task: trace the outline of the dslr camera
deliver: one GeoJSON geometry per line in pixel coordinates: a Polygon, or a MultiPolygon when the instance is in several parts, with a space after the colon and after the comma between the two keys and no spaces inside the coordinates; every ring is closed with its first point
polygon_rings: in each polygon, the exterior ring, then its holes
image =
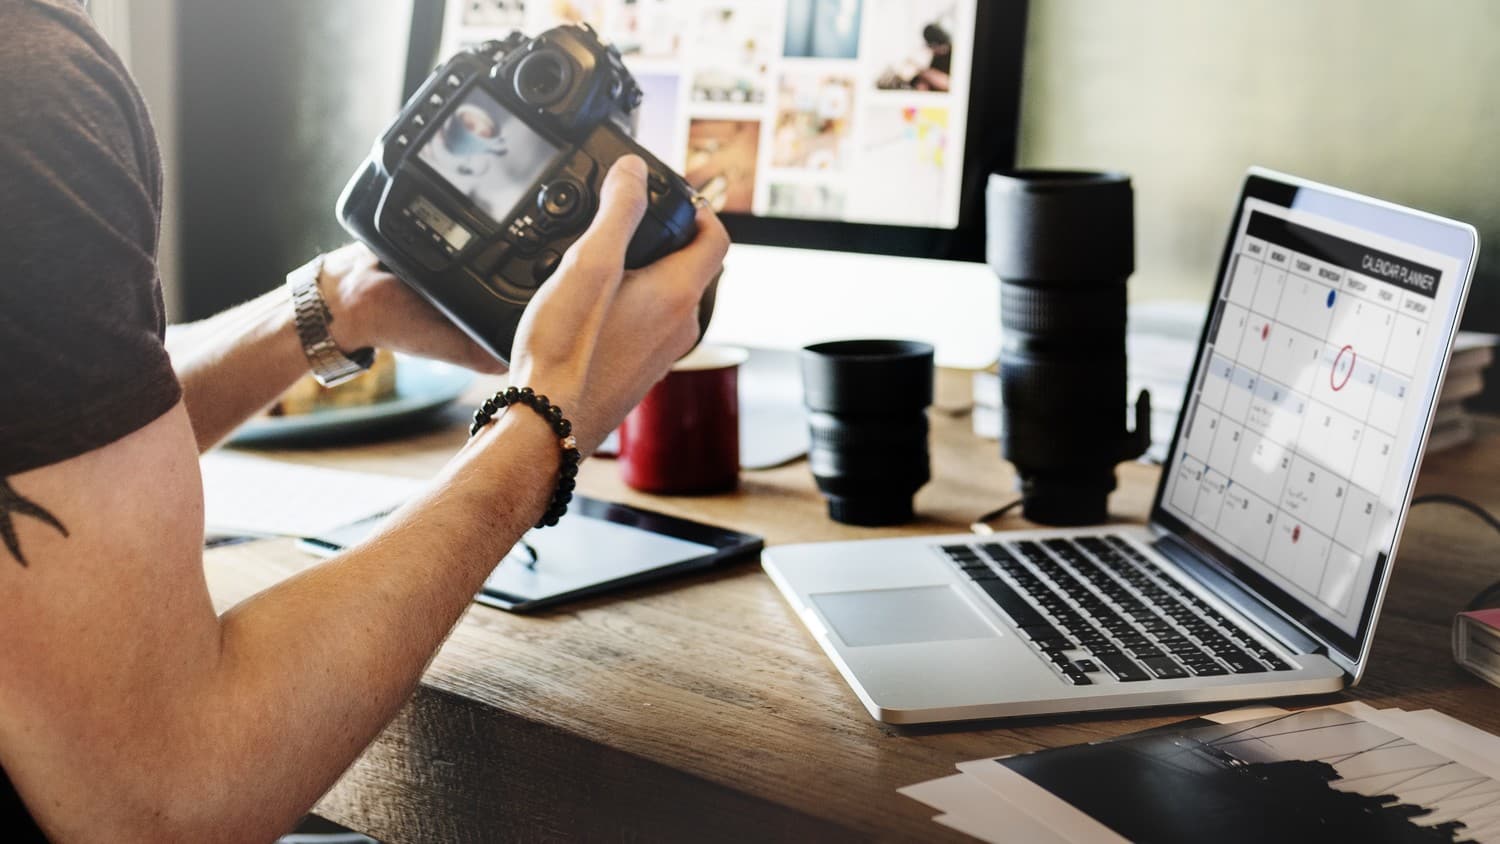
{"type": "MultiPolygon", "coordinates": [[[[387,268],[431,302],[499,359],[508,362],[517,326],[528,302],[558,267],[564,253],[591,222],[597,210],[602,182],[612,162],[633,153],[647,162],[649,206],[626,254],[626,268],[642,267],[688,244],[696,235],[694,196],[689,184],[633,140],[634,115],[643,95],[614,46],[607,46],[586,26],[559,26],[533,39],[518,33],[458,54],[439,67],[408,101],[340,196],[337,212],[343,227],[370,247],[387,268]]],[[[712,314],[714,287],[709,289],[699,310],[700,338],[712,314]]]]}

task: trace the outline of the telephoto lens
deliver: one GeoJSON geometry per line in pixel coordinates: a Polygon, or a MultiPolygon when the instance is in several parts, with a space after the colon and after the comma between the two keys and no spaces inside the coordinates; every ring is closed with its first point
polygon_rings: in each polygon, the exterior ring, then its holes
{"type": "Polygon", "coordinates": [[[1062,171],[1022,171],[990,176],[987,194],[987,261],[1001,281],[1001,323],[1002,455],[1018,469],[1025,518],[1047,525],[1084,525],[1108,520],[1107,497],[1116,487],[1115,464],[1142,455],[1149,444],[1149,396],[1144,390],[1135,402],[1135,431],[1125,430],[1126,380],[1126,282],[1134,270],[1133,191],[1126,174],[1062,171]]]}
{"type": "Polygon", "coordinates": [[[932,404],[934,385],[934,349],[929,344],[896,340],[852,340],[811,345],[802,351],[801,366],[811,437],[809,462],[819,489],[827,499],[830,518],[841,523],[864,526],[897,525],[913,520],[913,496],[930,478],[927,408],[932,404]]]}

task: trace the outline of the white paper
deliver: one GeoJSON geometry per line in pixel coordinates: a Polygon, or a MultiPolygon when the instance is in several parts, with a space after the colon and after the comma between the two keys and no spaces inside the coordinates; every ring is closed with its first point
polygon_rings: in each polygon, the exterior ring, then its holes
{"type": "Polygon", "coordinates": [[[990,842],[1032,842],[1036,844],[1066,844],[1067,840],[1046,827],[974,778],[963,773],[924,782],[898,789],[899,793],[924,803],[944,813],[935,820],[979,839],[990,842]]]}
{"type": "Polygon", "coordinates": [[[210,533],[263,535],[312,536],[395,508],[415,494],[423,482],[405,478],[315,467],[216,451],[201,458],[207,529],[210,533]]]}

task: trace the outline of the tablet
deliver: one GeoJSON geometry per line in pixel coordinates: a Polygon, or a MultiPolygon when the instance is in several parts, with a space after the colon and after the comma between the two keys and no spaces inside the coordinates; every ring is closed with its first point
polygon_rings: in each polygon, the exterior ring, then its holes
{"type": "MultiPolygon", "coordinates": [[[[476,597],[477,602],[513,612],[528,612],[662,578],[755,557],[763,549],[763,538],[625,505],[576,496],[566,516],[553,528],[529,531],[493,571],[476,597]]],[[[301,541],[303,549],[328,557],[363,540],[385,518],[381,515],[301,541]]]]}

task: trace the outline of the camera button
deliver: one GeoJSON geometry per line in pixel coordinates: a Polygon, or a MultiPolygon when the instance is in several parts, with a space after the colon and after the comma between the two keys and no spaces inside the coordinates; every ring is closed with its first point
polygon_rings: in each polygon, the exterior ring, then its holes
{"type": "Polygon", "coordinates": [[[454,74],[450,74],[446,80],[448,87],[457,89],[462,86],[463,82],[462,78],[454,74]]]}
{"type": "Polygon", "coordinates": [[[560,179],[544,185],[538,193],[537,202],[539,208],[545,216],[557,221],[566,221],[578,211],[581,204],[582,192],[579,186],[570,180],[560,179]]]}
{"type": "Polygon", "coordinates": [[[548,250],[539,255],[532,267],[532,277],[538,285],[545,283],[556,271],[561,261],[561,255],[554,251],[548,250]]]}
{"type": "Polygon", "coordinates": [[[433,93],[428,100],[429,104],[435,107],[440,108],[447,102],[441,94],[433,93]]]}
{"type": "Polygon", "coordinates": [[[418,114],[412,117],[412,123],[417,127],[421,128],[427,126],[427,119],[422,114],[418,114]]]}

